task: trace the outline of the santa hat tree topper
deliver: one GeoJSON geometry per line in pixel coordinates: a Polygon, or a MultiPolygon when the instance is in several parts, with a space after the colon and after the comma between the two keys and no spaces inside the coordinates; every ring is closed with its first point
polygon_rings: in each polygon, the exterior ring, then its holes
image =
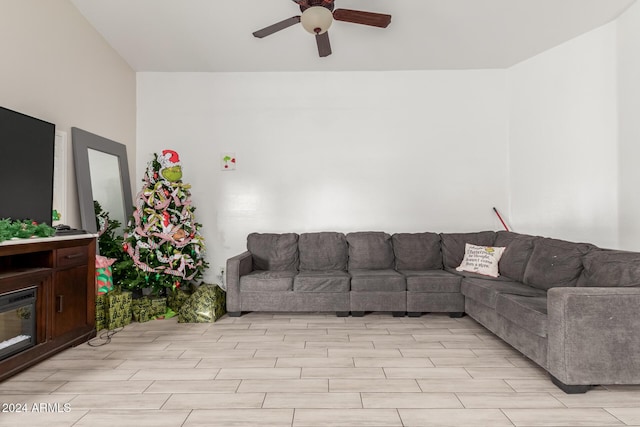
{"type": "Polygon", "coordinates": [[[154,294],[162,294],[167,289],[178,289],[183,283],[201,278],[208,264],[204,259],[205,244],[199,230],[202,225],[195,221],[194,208],[191,203],[190,185],[182,183],[182,168],[178,153],[173,150],[164,150],[159,154],[154,154],[153,160],[149,162],[143,181],[143,186],[136,199],[136,207],[125,234],[124,249],[133,261],[136,271],[136,275],[131,275],[125,280],[124,287],[133,290],[150,287],[154,294]]]}

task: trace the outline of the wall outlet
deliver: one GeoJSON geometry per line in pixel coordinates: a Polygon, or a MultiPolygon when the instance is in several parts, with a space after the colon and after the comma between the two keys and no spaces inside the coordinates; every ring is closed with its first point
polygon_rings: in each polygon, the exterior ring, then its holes
{"type": "Polygon", "coordinates": [[[218,266],[217,269],[217,278],[224,289],[226,289],[227,288],[223,285],[225,282],[225,277],[224,275],[225,271],[225,267],[223,266],[218,266]]]}

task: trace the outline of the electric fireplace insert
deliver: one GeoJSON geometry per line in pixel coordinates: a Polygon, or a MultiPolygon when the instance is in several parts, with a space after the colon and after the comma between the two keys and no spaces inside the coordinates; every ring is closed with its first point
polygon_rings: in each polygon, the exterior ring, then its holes
{"type": "Polygon", "coordinates": [[[36,343],[36,313],[35,308],[37,287],[32,287],[0,295],[0,361],[28,348],[33,347],[36,343]]]}

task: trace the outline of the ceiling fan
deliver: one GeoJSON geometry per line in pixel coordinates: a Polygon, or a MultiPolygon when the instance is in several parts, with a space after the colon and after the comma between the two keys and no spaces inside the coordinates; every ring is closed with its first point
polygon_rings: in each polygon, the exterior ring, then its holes
{"type": "Polygon", "coordinates": [[[347,9],[336,9],[334,12],[334,0],[291,0],[295,3],[299,5],[302,14],[284,20],[254,32],[253,35],[258,38],[262,38],[299,23],[309,32],[315,35],[318,51],[320,57],[326,57],[332,53],[327,29],[331,26],[333,20],[341,21],[383,28],[385,28],[391,23],[391,15],[347,9]]]}

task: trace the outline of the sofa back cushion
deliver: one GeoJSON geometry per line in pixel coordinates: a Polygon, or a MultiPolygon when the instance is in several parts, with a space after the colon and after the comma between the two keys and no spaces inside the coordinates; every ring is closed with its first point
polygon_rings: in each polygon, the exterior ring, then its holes
{"type": "Polygon", "coordinates": [[[254,270],[291,271],[297,270],[299,261],[298,246],[298,235],[294,233],[275,234],[271,233],[250,233],[247,239],[247,249],[252,254],[254,270]]]}
{"type": "Polygon", "coordinates": [[[586,255],[583,259],[584,270],[577,283],[577,286],[584,287],[619,287],[640,286],[640,253],[615,250],[593,250],[586,255]]]}
{"type": "Polygon", "coordinates": [[[346,270],[348,258],[348,248],[345,234],[334,232],[320,232],[318,233],[303,233],[299,235],[298,246],[300,261],[300,271],[306,271],[333,270],[346,270]]]}
{"type": "Polygon", "coordinates": [[[533,251],[533,246],[535,238],[534,236],[505,231],[497,231],[494,246],[506,248],[499,262],[499,274],[515,281],[523,282],[525,269],[528,262],[533,251]]]}
{"type": "Polygon", "coordinates": [[[574,287],[583,269],[582,258],[595,246],[584,243],[574,243],[556,239],[538,237],[534,239],[534,246],[532,254],[526,266],[523,280],[525,284],[541,289],[547,290],[554,287],[574,287]]]}
{"type": "Polygon", "coordinates": [[[440,236],[436,233],[425,232],[423,233],[397,233],[392,236],[392,242],[395,259],[395,266],[396,270],[435,270],[442,269],[442,255],[440,241],[440,236]]]}
{"type": "Polygon", "coordinates": [[[440,233],[444,269],[455,272],[456,267],[461,265],[465,252],[465,245],[468,243],[479,246],[493,246],[496,233],[493,231],[482,231],[484,232],[466,233],[440,233]]]}
{"type": "Polygon", "coordinates": [[[349,251],[349,255],[348,266],[349,270],[360,269],[393,269],[394,265],[394,257],[392,244],[390,235],[383,232],[354,232],[346,235],[349,251]]]}

